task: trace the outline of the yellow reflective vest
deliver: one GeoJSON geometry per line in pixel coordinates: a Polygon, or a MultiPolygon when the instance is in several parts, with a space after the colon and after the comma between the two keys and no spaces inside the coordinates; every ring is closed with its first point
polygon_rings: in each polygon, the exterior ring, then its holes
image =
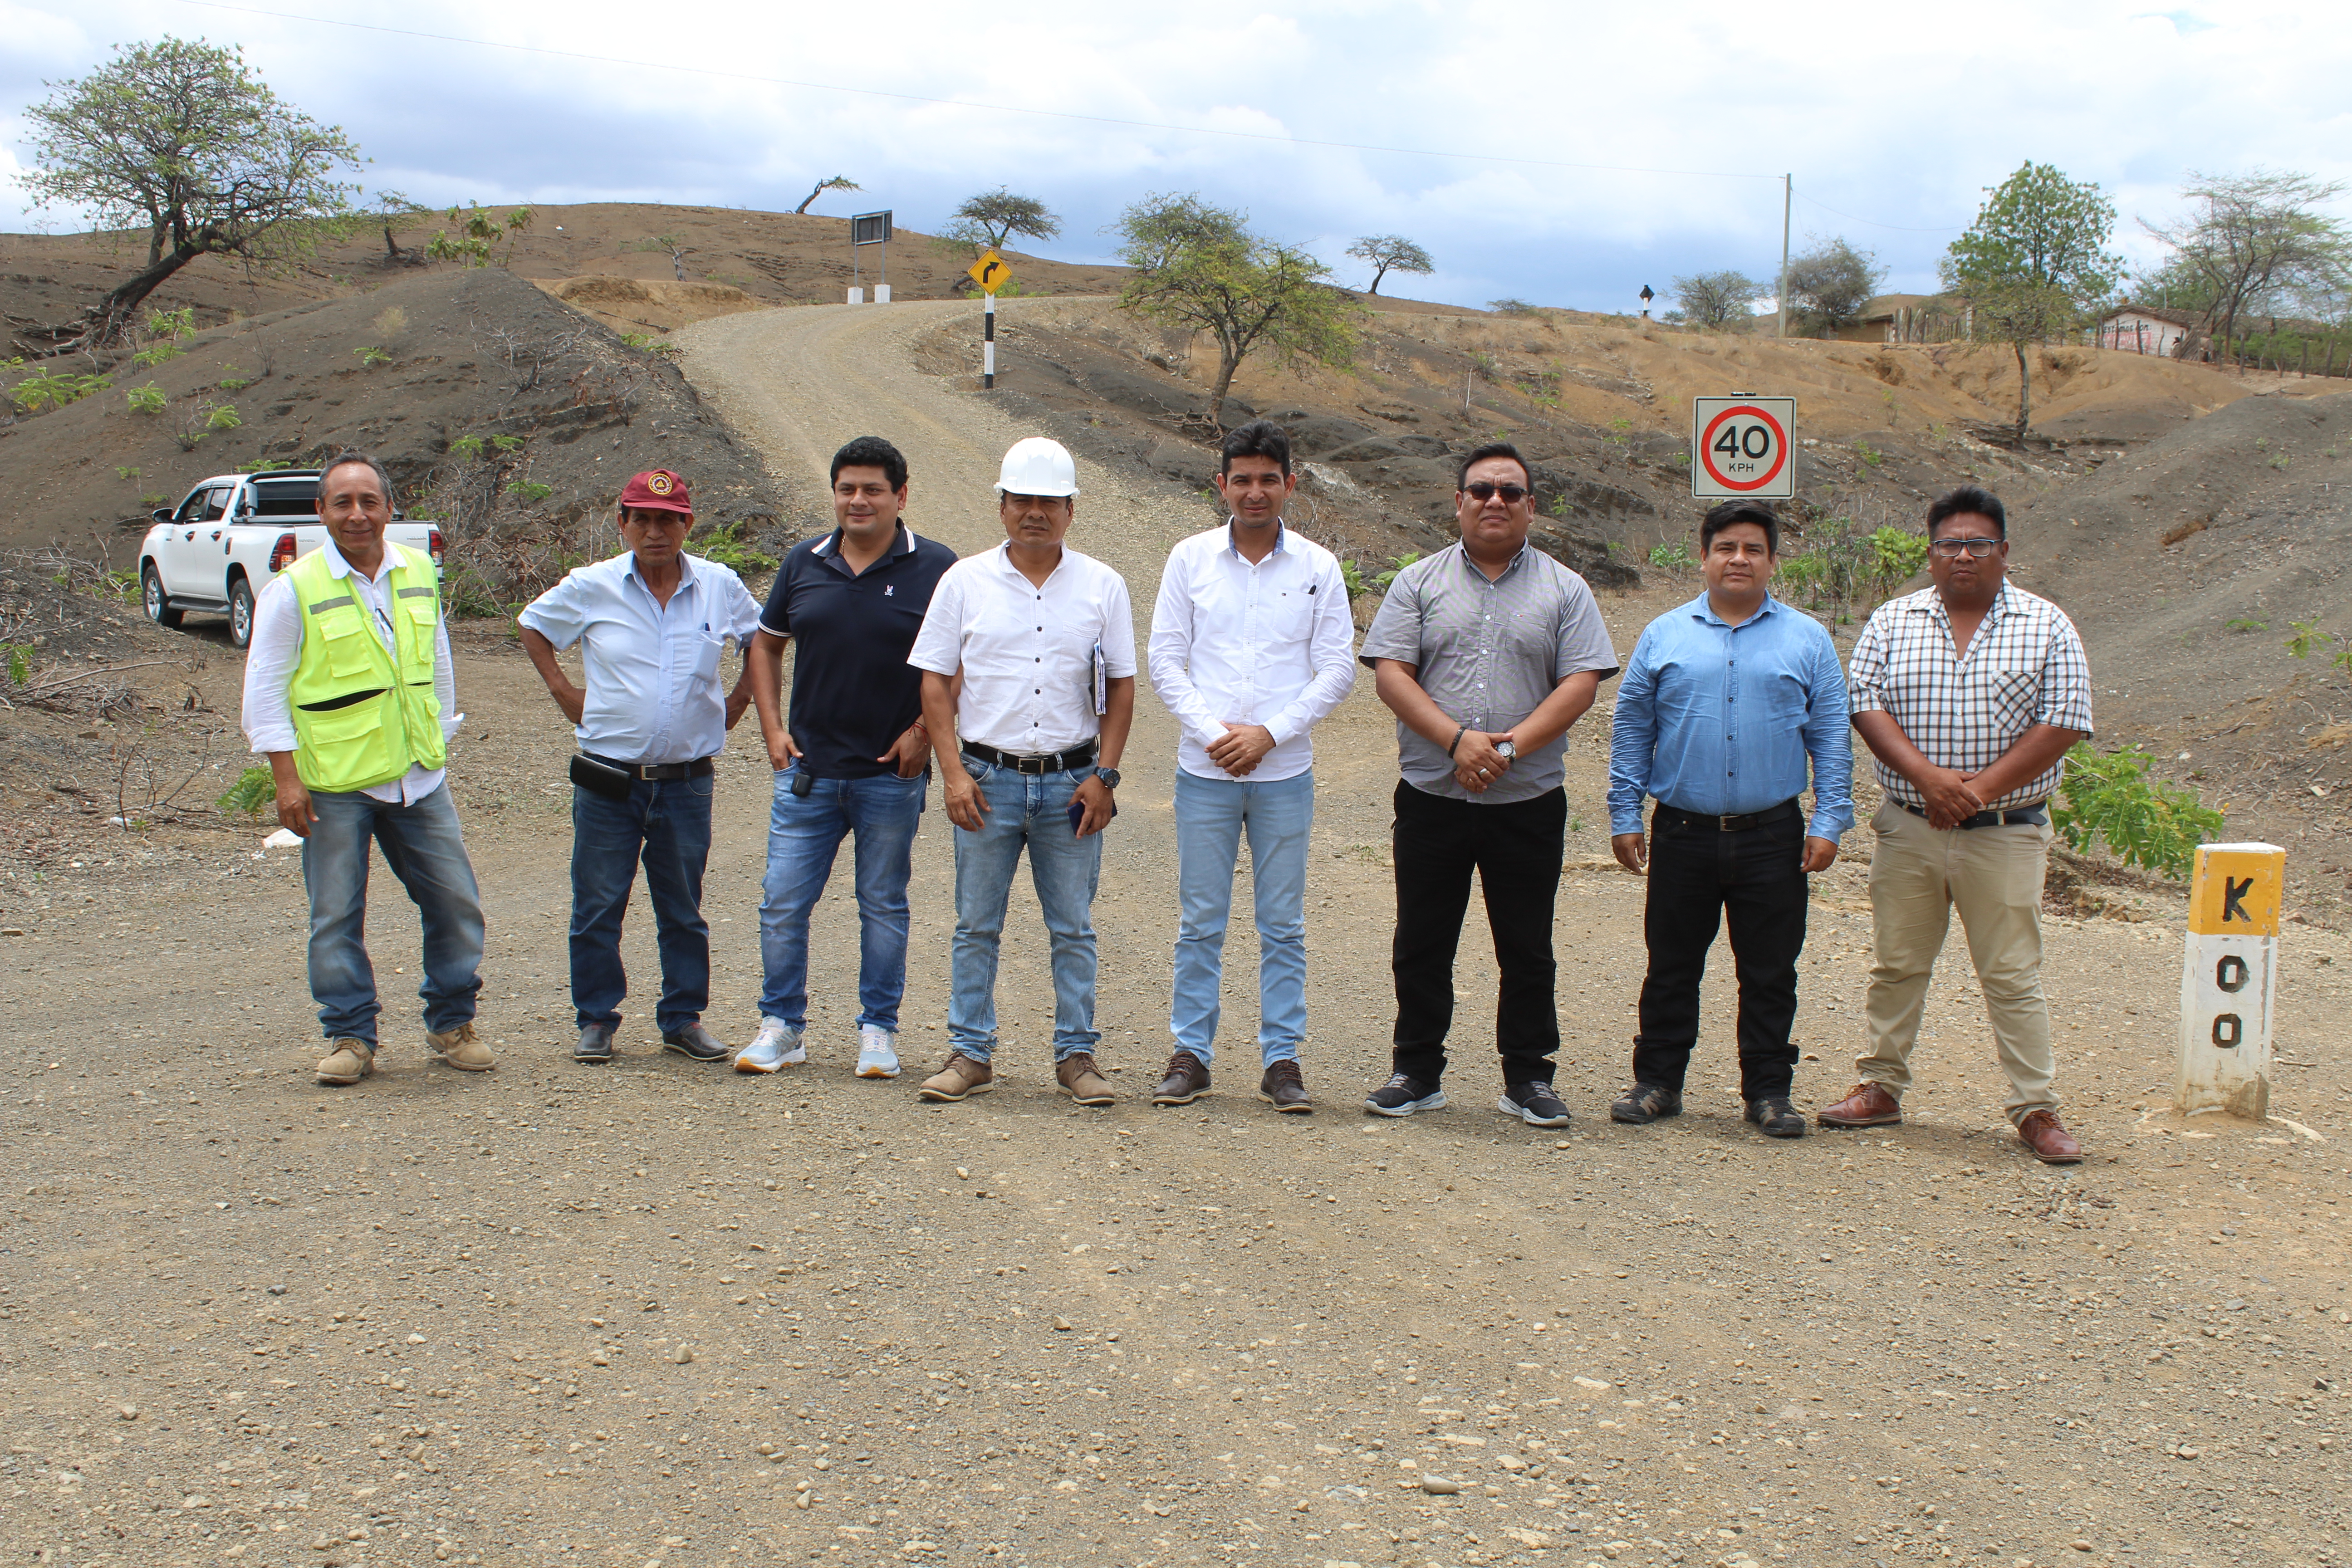
{"type": "Polygon", "coordinates": [[[440,770],[446,755],[435,686],[436,636],[440,616],[436,573],[428,556],[387,540],[394,565],[388,578],[394,649],[388,655],[369,608],[350,583],[331,574],[323,548],[299,557],[286,573],[304,619],[301,655],[288,693],[299,745],[295,755],[298,774],[310,790],[333,793],[357,791],[399,779],[414,765],[440,770]]]}

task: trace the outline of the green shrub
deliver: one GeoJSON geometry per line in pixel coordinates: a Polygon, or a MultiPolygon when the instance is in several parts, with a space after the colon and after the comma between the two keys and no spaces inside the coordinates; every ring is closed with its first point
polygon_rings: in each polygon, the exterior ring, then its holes
{"type": "Polygon", "coordinates": [[[274,779],[270,770],[261,765],[246,768],[235,783],[216,801],[217,807],[226,814],[245,816],[249,819],[257,819],[264,808],[275,803],[274,779]]]}
{"type": "Polygon", "coordinates": [[[380,365],[392,363],[393,355],[385,349],[378,345],[366,345],[354,350],[354,353],[360,358],[363,368],[371,369],[380,365]]]}
{"type": "Polygon", "coordinates": [[[1868,541],[1872,552],[1871,578],[1878,597],[1883,600],[1920,571],[1927,561],[1929,547],[1926,536],[1892,526],[1882,526],[1871,534],[1868,541]]]}
{"type": "Polygon", "coordinates": [[[712,529],[696,548],[695,552],[719,564],[726,566],[740,574],[773,571],[779,561],[761,551],[743,536],[744,521],[738,521],[712,529]]]}
{"type": "Polygon", "coordinates": [[[2070,847],[2083,852],[2100,840],[2126,865],[2142,866],[2176,879],[2185,879],[2192,870],[2197,846],[2217,839],[2224,825],[2223,814],[2203,805],[2195,792],[2147,776],[2154,759],[2139,747],[2102,754],[2094,752],[2086,742],[2079,742],[2067,752],[2065,775],[2051,813],[2053,827],[2070,847]]]}
{"type": "Polygon", "coordinates": [[[534,505],[547,499],[552,492],[552,488],[545,484],[517,478],[506,486],[506,493],[527,505],[534,505]]]}
{"type": "Polygon", "coordinates": [[[1422,558],[1422,552],[1411,551],[1391,558],[1391,564],[1390,568],[1375,575],[1371,580],[1372,586],[1379,592],[1385,593],[1403,568],[1407,567],[1422,558]]]}
{"type": "Polygon", "coordinates": [[[1649,563],[1654,568],[1677,575],[1685,574],[1696,567],[1696,563],[1685,543],[1677,542],[1671,544],[1661,544],[1654,547],[1649,553],[1649,563]]]}
{"type": "Polygon", "coordinates": [[[1351,559],[1342,559],[1339,563],[1345,588],[1350,601],[1367,591],[1368,584],[1360,565],[1351,559]]]}
{"type": "MultiPolygon", "coordinates": [[[[29,415],[65,405],[111,386],[110,377],[54,370],[38,373],[18,383],[9,391],[10,401],[19,413],[29,415]]],[[[20,358],[7,362],[7,369],[21,369],[25,362],[20,358]]]]}
{"type": "Polygon", "coordinates": [[[164,409],[167,400],[165,395],[159,386],[152,383],[131,389],[126,394],[130,412],[139,414],[160,414],[164,409]]]}
{"type": "Polygon", "coordinates": [[[132,362],[142,368],[152,368],[173,358],[179,357],[184,352],[174,342],[160,342],[145,345],[131,355],[132,362]]]}

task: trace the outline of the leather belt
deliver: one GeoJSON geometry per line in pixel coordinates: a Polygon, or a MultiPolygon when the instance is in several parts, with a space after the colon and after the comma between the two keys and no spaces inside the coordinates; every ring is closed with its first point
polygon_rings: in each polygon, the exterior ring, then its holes
{"type": "Polygon", "coordinates": [[[1097,753],[1098,741],[1092,740],[1058,753],[1026,755],[1012,753],[975,742],[961,742],[961,752],[982,762],[1028,775],[1038,775],[1072,770],[1092,764],[1097,753]]]}
{"type": "MultiPolygon", "coordinates": [[[[2044,803],[2037,802],[2023,807],[2011,808],[2000,812],[1985,811],[1954,824],[1954,829],[1967,830],[1990,826],[2025,825],[2042,826],[2048,822],[2044,803]]],[[[1924,808],[1898,801],[1904,810],[1924,819],[1928,815],[1924,808]]]]}
{"type": "Polygon", "coordinates": [[[709,757],[681,763],[656,764],[628,763],[591,753],[583,753],[602,765],[621,771],[635,779],[651,782],[671,781],[710,775],[715,772],[715,760],[709,757]]]}
{"type": "Polygon", "coordinates": [[[1670,824],[1705,825],[1724,832],[1737,832],[1773,825],[1800,815],[1798,802],[1794,797],[1779,805],[1756,813],[1721,816],[1693,813],[1661,803],[1656,807],[1654,819],[1670,824]]]}

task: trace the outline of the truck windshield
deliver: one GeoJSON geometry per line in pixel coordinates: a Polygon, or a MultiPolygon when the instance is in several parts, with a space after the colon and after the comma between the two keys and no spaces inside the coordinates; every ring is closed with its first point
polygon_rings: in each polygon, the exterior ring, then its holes
{"type": "Polygon", "coordinates": [[[309,518],[316,516],[318,481],[316,476],[304,476],[299,479],[257,479],[253,482],[256,516],[267,518],[309,518]]]}

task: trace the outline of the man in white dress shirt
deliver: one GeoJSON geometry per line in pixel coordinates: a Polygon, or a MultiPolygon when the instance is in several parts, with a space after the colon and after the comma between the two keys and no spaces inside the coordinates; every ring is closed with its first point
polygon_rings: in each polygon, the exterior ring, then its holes
{"type": "Polygon", "coordinates": [[[745,651],[757,626],[761,608],[732,570],[684,552],[694,518],[686,482],[667,469],[636,474],[621,493],[619,528],[629,552],[576,569],[520,613],[521,641],[561,710],[573,723],[580,753],[572,762],[574,832],[569,965],[579,1033],[573,1059],[589,1065],[609,1062],[627,987],[618,946],[638,863],[643,862],[655,914],[663,986],[656,1015],[665,1049],[703,1063],[727,1060],[732,1049],[701,1023],[709,992],[709,927],[698,909],[709,846],[716,755],[751,698],[745,679],[722,691],[719,670],[727,641],[745,651]],[[585,689],[571,681],[555,655],[577,642],[583,645],[585,689]]]}
{"type": "Polygon", "coordinates": [[[319,1082],[347,1086],[374,1071],[380,1003],[363,938],[371,840],[419,909],[423,938],[421,994],[428,1047],[447,1066],[478,1072],[496,1064],[473,1027],[485,931],[478,891],[446,782],[446,743],[464,716],[457,714],[450,652],[434,563],[420,552],[386,542],[393,489],[380,462],[345,452],[320,472],[319,510],[328,541],[268,583],[257,600],[245,673],[241,721],[254,750],[268,757],[280,826],[303,838],[303,874],[311,911],[307,970],[330,1050],[315,1069],[319,1082]]]}
{"type": "Polygon", "coordinates": [[[1249,835],[1259,952],[1261,1098],[1284,1113],[1312,1112],[1297,1058],[1306,1031],[1305,885],[1314,798],[1310,730],[1346,697],[1354,680],[1353,623],[1343,575],[1333,553],[1286,528],[1283,509],[1296,487],[1286,431],[1261,419],[1226,435],[1216,485],[1231,513],[1224,527],[1180,542],[1164,567],[1148,650],[1156,691],[1181,724],[1174,802],[1179,862],[1180,930],[1174,951],[1171,1028],[1176,1044],[1154,1104],[1188,1105],[1208,1089],[1220,1011],[1221,964],[1242,833],[1249,835]]]}
{"type": "Polygon", "coordinates": [[[951,952],[950,1056],[919,1089],[924,1100],[958,1101],[992,1087],[996,1024],[993,996],[1000,939],[1012,881],[1024,847],[1050,941],[1055,1005],[1054,1051],[1059,1086],[1081,1105],[1108,1105],[1117,1098],[1094,1061],[1097,947],[1089,913],[1099,879],[1101,833],[1114,815],[1118,763],[1133,718],[1136,665],[1130,603],[1124,581],[1107,565],[1064,545],[1078,494],[1073,458],[1058,442],[1032,437],[1008,450],[997,486],[1006,543],[952,565],[939,581],[908,662],[923,671],[923,712],[942,776],[944,807],[955,826],[957,925],[951,952]]]}

